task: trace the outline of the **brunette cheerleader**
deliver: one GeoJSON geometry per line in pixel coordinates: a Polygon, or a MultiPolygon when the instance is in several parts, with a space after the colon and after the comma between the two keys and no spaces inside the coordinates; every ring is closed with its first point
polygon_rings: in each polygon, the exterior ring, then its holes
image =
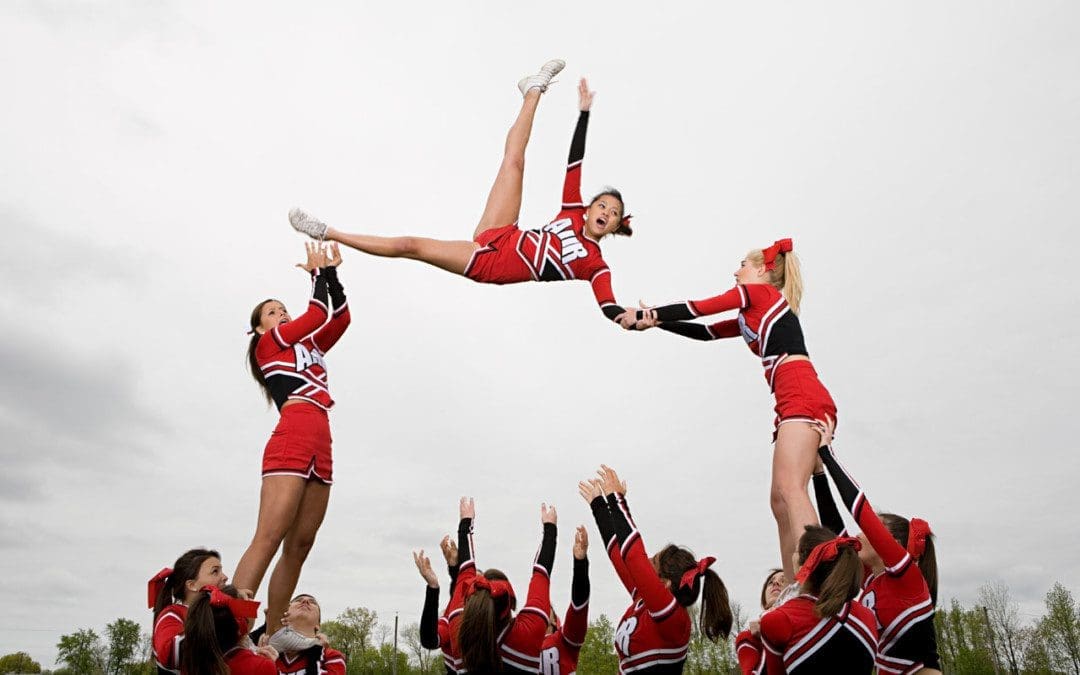
{"type": "Polygon", "coordinates": [[[937,594],[937,570],[934,538],[928,522],[919,518],[908,519],[892,513],[876,514],[862,490],[836,458],[831,446],[834,423],[829,419],[820,429],[822,444],[819,453],[845,504],[860,527],[862,547],[859,556],[867,571],[863,584],[861,602],[873,612],[879,633],[878,673],[898,675],[941,673],[933,620],[937,594]]]}
{"type": "Polygon", "coordinates": [[[590,506],[611,562],[633,601],[624,614],[615,633],[615,648],[620,661],[620,673],[681,673],[686,659],[691,633],[691,621],[687,608],[703,597],[699,627],[703,635],[714,642],[729,635],[733,620],[726,588],[719,576],[710,568],[716,558],[708,557],[698,560],[686,549],[670,544],[651,557],[647,556],[641,536],[630,514],[625,495],[626,487],[612,468],[601,466],[600,479],[579,482],[579,492],[590,506]]]}
{"type": "Polygon", "coordinates": [[[416,237],[387,237],[344,233],[330,227],[299,209],[290,212],[290,221],[295,229],[316,239],[336,241],[372,255],[415,259],[481,283],[506,284],[533,281],[585,280],[591,284],[596,301],[607,318],[614,319],[624,311],[614,300],[610,272],[601,254],[600,241],[609,234],[629,236],[633,233],[620,191],[608,188],[585,203],[581,193],[581,167],[593,94],[583,78],[579,86],[579,117],[570,150],[561,209],[554,220],[539,230],[520,230],[517,225],[521,205],[525,152],[539,100],[553,76],[565,67],[558,59],[545,64],[539,74],[524,79],[518,84],[524,96],[522,108],[506,139],[503,159],[484,211],[470,241],[450,241],[416,237]]]}
{"type": "Polygon", "coordinates": [[[561,623],[553,608],[549,611],[547,634],[544,640],[541,656],[540,673],[544,675],[571,675],[576,672],[578,658],[585,639],[588,627],[588,606],[590,591],[587,551],[588,547],[587,529],[580,525],[576,530],[573,551],[573,572],[571,592],[571,602],[561,623]]]}
{"type": "Polygon", "coordinates": [[[688,301],[627,312],[618,319],[625,328],[641,330],[657,325],[666,331],[699,340],[710,340],[742,336],[753,353],[762,360],[766,379],[775,396],[774,445],[770,502],[778,529],[782,565],[787,577],[792,578],[792,554],[805,525],[819,524],[807,488],[816,460],[815,449],[819,437],[813,426],[818,421],[836,417],[836,406],[810,362],[798,316],[802,292],[801,272],[790,239],[781,239],[769,247],[750,251],[735,273],[736,286],[723,294],[702,300],[688,301]],[[690,323],[684,320],[738,309],[738,317],[709,325],[690,323]]]}
{"type": "Polygon", "coordinates": [[[279,675],[275,662],[278,653],[271,647],[265,645],[252,649],[247,638],[251,620],[258,615],[259,602],[239,598],[236,589],[230,585],[223,588],[207,585],[190,605],[184,625],[185,636],[180,655],[180,671],[185,675],[279,675]]]}
{"type": "Polygon", "coordinates": [[[280,301],[270,299],[257,304],[251,315],[251,339],[248,352],[249,365],[266,398],[278,407],[281,417],[263,453],[262,484],[256,532],[235,573],[237,586],[257,590],[276,551],[282,550],[269,582],[267,634],[274,636],[326,511],[333,474],[328,410],[334,405],[329,392],[324,355],[341,337],[351,321],[347,301],[336,271],[342,259],[335,245],[328,251],[316,244],[307,245],[307,261],[297,266],[311,274],[312,294],[305,313],[293,319],[280,301]]]}
{"type": "MultiPolygon", "coordinates": [[[[442,651],[446,673],[451,674],[458,672],[461,665],[460,655],[450,637],[449,626],[450,603],[441,618],[437,616],[440,590],[438,578],[431,566],[430,560],[422,549],[413,553],[414,562],[421,576],[427,583],[419,630],[421,644],[425,649],[432,650],[438,649],[442,651]]],[[[453,599],[459,568],[457,546],[447,534],[439,544],[446,562],[450,579],[449,595],[453,599]]]]}
{"type": "Polygon", "coordinates": [[[189,605],[198,597],[202,588],[209,586],[223,587],[229,578],[223,572],[219,553],[208,549],[192,549],[180,556],[171,568],[164,568],[148,582],[148,605],[153,611],[152,650],[158,673],[180,673],[180,646],[183,640],[184,624],[189,605]]]}
{"type": "Polygon", "coordinates": [[[278,675],[346,675],[346,661],[341,653],[331,648],[325,635],[320,632],[321,616],[321,607],[312,595],[301,594],[291,600],[283,621],[295,634],[319,642],[311,647],[300,645],[300,649],[280,651],[276,662],[278,675]]]}

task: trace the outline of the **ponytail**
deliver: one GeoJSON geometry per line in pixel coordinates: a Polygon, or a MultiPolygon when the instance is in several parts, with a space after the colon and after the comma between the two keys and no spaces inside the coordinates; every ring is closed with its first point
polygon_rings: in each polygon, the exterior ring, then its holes
{"type": "MultiPolygon", "coordinates": [[[[935,539],[932,534],[928,534],[925,539],[924,551],[917,558],[918,567],[927,585],[931,599],[935,606],[937,602],[938,580],[938,574],[936,560],[935,539]]],[[[882,513],[878,516],[893,536],[905,549],[909,549],[909,537],[911,526],[910,520],[896,514],[888,513],[882,513]]]]}
{"type": "Polygon", "coordinates": [[[863,571],[856,547],[859,541],[848,538],[839,538],[829,529],[819,526],[807,526],[798,543],[799,565],[804,565],[813,553],[814,561],[807,567],[802,567],[797,578],[802,581],[805,590],[818,598],[814,606],[816,615],[823,618],[834,616],[842,610],[845,605],[860,593],[863,571]],[[814,549],[826,544],[837,548],[829,553],[831,558],[819,557],[822,552],[814,549]]]}
{"type": "Polygon", "coordinates": [[[197,579],[203,562],[210,558],[221,558],[217,551],[206,549],[191,549],[180,556],[173,565],[171,573],[159,585],[154,602],[153,611],[154,623],[165,608],[174,602],[184,602],[186,595],[185,582],[197,579]]]}
{"type": "MultiPolygon", "coordinates": [[[[803,291],[803,282],[799,260],[793,251],[777,253],[773,262],[774,268],[768,272],[769,283],[779,290],[784,297],[793,313],[798,315],[800,308],[803,291]]],[[[766,264],[763,249],[754,249],[747,254],[746,259],[755,266],[760,266],[766,264]]]]}
{"type": "MultiPolygon", "coordinates": [[[[180,671],[186,675],[229,675],[230,669],[226,663],[224,655],[238,644],[240,637],[237,630],[237,621],[228,607],[215,607],[211,605],[210,594],[201,592],[198,597],[188,608],[184,626],[184,639],[181,644],[180,657],[180,671]]],[[[221,591],[232,597],[238,597],[235,587],[228,585],[221,591]]]]}
{"type": "Polygon", "coordinates": [[[256,329],[261,325],[261,312],[266,304],[275,300],[266,299],[255,306],[250,316],[251,336],[247,353],[249,370],[253,377],[260,387],[268,404],[273,402],[270,390],[256,356],[257,346],[262,336],[256,329]]]}
{"type": "Polygon", "coordinates": [[[468,672],[495,672],[501,669],[501,661],[496,649],[495,603],[489,591],[479,588],[466,600],[461,622],[459,627],[458,640],[460,646],[463,665],[468,672]]]}
{"type": "Polygon", "coordinates": [[[730,633],[733,623],[733,616],[726,587],[722,580],[717,573],[709,569],[704,574],[704,580],[702,594],[702,609],[700,613],[699,628],[704,635],[715,643],[721,638],[726,639],[730,633]]]}

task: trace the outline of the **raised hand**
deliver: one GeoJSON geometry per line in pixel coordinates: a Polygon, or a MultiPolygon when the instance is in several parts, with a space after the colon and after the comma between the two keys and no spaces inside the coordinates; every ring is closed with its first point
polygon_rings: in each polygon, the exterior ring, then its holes
{"type": "Polygon", "coordinates": [[[557,524],[557,514],[554,506],[549,506],[543,503],[541,505],[541,519],[542,523],[547,524],[549,523],[554,525],[557,524]]]}
{"type": "Polygon", "coordinates": [[[573,547],[573,555],[575,559],[580,560],[585,559],[588,548],[588,537],[586,528],[582,525],[577,527],[573,547]]]}
{"type": "Polygon", "coordinates": [[[475,508],[474,499],[470,497],[466,497],[462,496],[460,500],[459,505],[459,518],[464,519],[468,518],[473,520],[475,517],[475,508]]]}
{"type": "Polygon", "coordinates": [[[583,76],[580,81],[578,86],[579,100],[579,111],[589,111],[596,91],[589,91],[588,85],[586,80],[583,76]]]}
{"type": "Polygon", "coordinates": [[[451,567],[456,566],[458,561],[457,543],[448,535],[444,535],[444,536],[440,543],[440,547],[447,565],[451,567]]]}
{"type": "Polygon", "coordinates": [[[328,246],[328,253],[329,253],[326,266],[336,267],[340,265],[342,261],[339,245],[335,242],[328,246]]]}
{"type": "Polygon", "coordinates": [[[600,481],[596,479],[592,479],[579,482],[579,493],[587,503],[591,504],[594,499],[604,496],[602,485],[600,481]]]}
{"type": "Polygon", "coordinates": [[[626,483],[620,479],[615,470],[606,465],[602,465],[598,472],[604,494],[609,495],[616,493],[621,493],[625,495],[626,487],[626,483]]]}
{"type": "Polygon", "coordinates": [[[305,246],[307,258],[306,262],[297,264],[296,266],[310,273],[319,268],[326,266],[327,262],[326,252],[323,246],[316,242],[306,242],[305,246]]]}
{"type": "Polygon", "coordinates": [[[414,562],[421,576],[427,583],[430,588],[439,588],[438,578],[431,565],[430,560],[421,548],[419,552],[413,551],[414,562]]]}

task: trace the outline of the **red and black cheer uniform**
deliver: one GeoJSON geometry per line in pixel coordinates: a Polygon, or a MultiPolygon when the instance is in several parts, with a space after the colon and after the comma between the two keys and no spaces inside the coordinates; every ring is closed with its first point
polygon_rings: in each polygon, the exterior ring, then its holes
{"type": "Polygon", "coordinates": [[[479,283],[508,284],[530,281],[586,280],[590,283],[596,300],[604,314],[611,320],[625,311],[615,301],[611,284],[611,273],[601,254],[599,242],[590,238],[585,230],[586,205],[581,194],[581,165],[583,160],[589,111],[581,111],[571,145],[562,199],[562,208],[554,220],[542,228],[534,230],[520,230],[516,223],[483,231],[475,240],[481,247],[474,252],[463,275],[479,283]]]}
{"type": "Polygon", "coordinates": [[[843,500],[869,542],[886,567],[878,574],[868,573],[864,581],[861,602],[874,613],[879,634],[878,672],[884,675],[907,675],[923,668],[940,669],[933,618],[935,609],[927,583],[913,557],[892,535],[875,512],[861,489],[837,460],[830,447],[819,448],[819,453],[843,500]]]}
{"type": "Polygon", "coordinates": [[[817,597],[803,594],[767,611],[761,618],[761,637],[766,650],[767,673],[842,675],[868,675],[873,672],[877,645],[877,632],[872,612],[855,601],[847,602],[835,616],[818,617],[814,609],[817,597]]]}
{"type": "MultiPolygon", "coordinates": [[[[461,667],[460,654],[455,651],[454,643],[450,638],[449,626],[450,602],[441,618],[437,616],[440,591],[438,587],[433,588],[426,585],[425,600],[422,611],[419,629],[421,646],[429,650],[442,649],[446,675],[457,673],[461,667]]],[[[455,595],[456,583],[460,565],[447,566],[451,582],[449,593],[452,600],[455,595]]],[[[471,549],[471,534],[468,530],[463,535],[459,524],[459,553],[463,537],[465,541],[465,545],[471,549]]],[[[462,611],[459,607],[458,612],[462,611]]]]}
{"type": "Polygon", "coordinates": [[[306,675],[310,672],[316,675],[346,675],[346,662],[344,657],[338,650],[316,646],[309,649],[299,652],[290,658],[286,653],[280,653],[276,663],[276,675],[306,675]]]}
{"type": "Polygon", "coordinates": [[[615,648],[620,661],[620,673],[638,673],[659,674],[682,673],[690,642],[691,622],[690,615],[660,579],[647,556],[641,536],[634,523],[623,495],[615,493],[606,498],[598,497],[591,501],[592,511],[614,569],[633,600],[624,614],[615,633],[615,648]]]}
{"type": "Polygon", "coordinates": [[[184,624],[188,607],[179,603],[173,603],[162,609],[155,619],[152,635],[153,654],[159,675],[166,673],[180,674],[179,662],[181,645],[184,635],[184,624]]]}
{"type": "Polygon", "coordinates": [[[759,637],[755,636],[749,629],[743,629],[736,637],[735,643],[736,653],[741,673],[745,675],[761,675],[765,673],[766,663],[765,651],[759,637]]]}
{"type": "Polygon", "coordinates": [[[541,675],[574,675],[581,647],[583,646],[588,626],[588,606],[590,591],[588,568],[589,564],[587,557],[580,560],[574,558],[571,598],[571,603],[566,612],[564,620],[556,630],[545,637],[542,647],[540,669],[541,675]]]}
{"type": "Polygon", "coordinates": [[[327,412],[334,403],[329,393],[326,368],[323,356],[340,339],[351,320],[347,301],[333,265],[316,270],[312,275],[312,295],[306,312],[293,320],[279,325],[262,335],[257,344],[255,355],[275,404],[281,412],[281,417],[264,451],[262,477],[288,474],[332,484],[332,467],[331,440],[327,412]],[[283,408],[288,400],[300,400],[306,405],[292,404],[283,408]],[[328,295],[334,309],[331,315],[328,295]]]}
{"type": "MultiPolygon", "coordinates": [[[[808,356],[801,325],[780,291],[770,284],[749,284],[736,286],[723,294],[702,300],[681,302],[654,308],[655,316],[664,330],[698,340],[712,340],[742,336],[752,352],[762,359],[765,377],[776,400],[774,426],[793,421],[824,421],[827,416],[836,419],[836,406],[810,362],[805,360],[788,361],[788,356],[808,356]],[[715,314],[731,310],[739,310],[739,317],[707,325],[685,322],[689,319],[715,314]]],[[[644,317],[644,310],[638,310],[637,319],[644,317]]]]}
{"type": "Polygon", "coordinates": [[[241,646],[235,646],[223,656],[231,674],[232,675],[278,675],[278,670],[274,661],[241,646]]]}

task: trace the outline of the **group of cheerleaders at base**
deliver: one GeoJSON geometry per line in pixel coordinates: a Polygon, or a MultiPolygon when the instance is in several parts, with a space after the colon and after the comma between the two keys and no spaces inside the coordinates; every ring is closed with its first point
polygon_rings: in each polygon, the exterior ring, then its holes
{"type": "MultiPolygon", "coordinates": [[[[629,311],[616,303],[599,242],[609,234],[632,235],[621,193],[609,188],[585,203],[579,184],[592,96],[584,79],[579,86],[579,116],[571,144],[561,208],[555,220],[536,231],[519,229],[525,150],[540,97],[564,64],[553,60],[518,84],[524,103],[507,136],[502,162],[472,241],[447,241],[414,237],[381,237],[340,232],[296,208],[289,214],[292,227],[331,247],[309,243],[304,268],[312,277],[312,295],[306,312],[294,320],[277,300],[264,300],[252,310],[249,360],[254,377],[282,414],[264,453],[257,532],[235,571],[237,592],[207,579],[202,568],[214,555],[193,568],[178,564],[152,580],[162,588],[155,600],[154,649],[161,670],[187,673],[264,672],[230,662],[242,651],[268,662],[271,647],[289,659],[319,651],[313,672],[345,666],[317,633],[317,625],[292,619],[297,598],[317,608],[308,595],[289,600],[326,509],[332,477],[331,441],[327,413],[331,405],[324,356],[349,326],[349,310],[336,270],[341,261],[337,243],[374,255],[416,259],[482,283],[508,284],[529,281],[588,280],[604,315],[629,330],[661,329],[700,341],[742,336],[762,364],[777,402],[770,501],[779,532],[782,572],[789,589],[737,643],[745,672],[870,672],[875,662],[880,673],[934,672],[938,665],[932,622],[936,584],[932,539],[925,521],[875,514],[821,438],[830,438],[836,407],[809,360],[797,314],[801,292],[800,270],[790,239],[750,252],[735,273],[736,287],[715,297],[629,311]],[[840,525],[821,528],[807,489],[820,458],[864,533],[857,539],[844,536],[840,525]],[[215,667],[181,659],[194,648],[188,618],[200,600],[234,622],[217,631],[215,667]],[[279,549],[281,554],[270,579],[263,655],[235,646],[254,604],[249,600],[279,549]],[[704,326],[687,320],[735,310],[738,317],[704,326]]],[[[438,581],[422,553],[415,558],[429,587],[423,630],[426,645],[443,649],[448,672],[498,670],[555,673],[573,672],[572,654],[583,638],[583,616],[560,626],[550,611],[546,585],[554,557],[555,512],[544,510],[544,535],[526,605],[515,617],[513,588],[497,570],[477,574],[470,543],[472,515],[463,511],[456,552],[461,558],[449,606],[432,628],[438,581]],[[538,625],[555,635],[556,657],[534,640],[538,625]]],[[[615,633],[622,672],[682,672],[691,627],[686,608],[704,593],[701,629],[710,640],[726,636],[732,625],[725,591],[708,558],[698,561],[686,549],[670,545],[648,559],[615,474],[605,467],[599,480],[582,483],[610,558],[634,600],[615,633]]],[[[587,566],[575,562],[575,602],[588,593],[587,566]]]]}

